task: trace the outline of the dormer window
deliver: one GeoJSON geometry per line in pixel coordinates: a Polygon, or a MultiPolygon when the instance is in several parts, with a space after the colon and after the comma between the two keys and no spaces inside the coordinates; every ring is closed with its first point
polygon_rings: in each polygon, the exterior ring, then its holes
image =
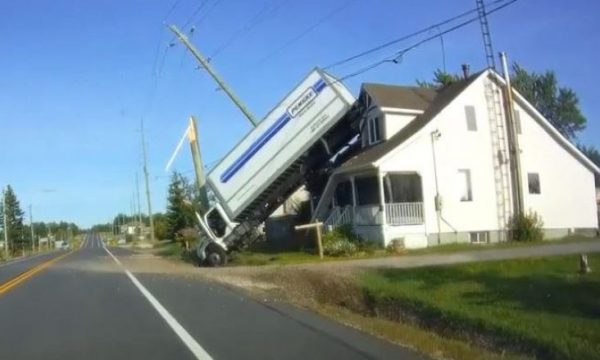
{"type": "Polygon", "coordinates": [[[381,140],[380,124],[379,117],[375,117],[373,118],[369,118],[368,125],[368,140],[369,145],[371,145],[380,142],[381,140]]]}

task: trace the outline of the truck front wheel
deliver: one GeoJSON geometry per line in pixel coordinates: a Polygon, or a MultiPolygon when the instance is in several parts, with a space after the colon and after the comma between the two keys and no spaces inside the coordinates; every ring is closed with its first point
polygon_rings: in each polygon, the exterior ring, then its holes
{"type": "Polygon", "coordinates": [[[227,261],[227,255],[224,249],[218,245],[214,243],[207,246],[206,250],[206,262],[208,266],[213,267],[217,267],[225,265],[227,261]]]}

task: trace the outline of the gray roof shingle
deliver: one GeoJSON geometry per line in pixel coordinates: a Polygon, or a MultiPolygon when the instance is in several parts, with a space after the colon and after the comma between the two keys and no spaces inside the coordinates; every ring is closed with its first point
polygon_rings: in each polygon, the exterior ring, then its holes
{"type": "Polygon", "coordinates": [[[387,107],[407,109],[418,110],[426,110],[438,93],[433,89],[421,87],[407,86],[396,86],[383,84],[365,83],[362,87],[375,101],[380,107],[387,107]]]}

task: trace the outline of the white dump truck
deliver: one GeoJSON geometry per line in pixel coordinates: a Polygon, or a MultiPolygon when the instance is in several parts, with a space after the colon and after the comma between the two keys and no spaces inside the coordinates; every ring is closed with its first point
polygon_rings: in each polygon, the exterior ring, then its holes
{"type": "Polygon", "coordinates": [[[227,251],[235,248],[256,236],[257,228],[285,199],[302,185],[312,169],[327,161],[357,133],[344,118],[356,101],[349,90],[337,79],[317,68],[310,72],[306,78],[297,86],[251,131],[241,140],[207,176],[207,184],[216,198],[204,215],[197,214],[198,220],[205,235],[197,250],[198,256],[209,265],[218,266],[226,261],[227,251]]]}

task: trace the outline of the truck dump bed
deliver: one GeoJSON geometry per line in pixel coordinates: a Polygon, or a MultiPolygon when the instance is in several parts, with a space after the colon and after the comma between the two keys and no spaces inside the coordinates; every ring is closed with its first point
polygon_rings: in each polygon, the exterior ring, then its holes
{"type": "Polygon", "coordinates": [[[310,163],[311,152],[319,142],[322,148],[329,152],[326,138],[328,133],[350,109],[355,99],[344,85],[328,74],[316,68],[297,86],[249,133],[240,141],[208,175],[207,181],[225,212],[232,219],[238,222],[253,220],[262,221],[283,199],[297,188],[310,163]]]}

